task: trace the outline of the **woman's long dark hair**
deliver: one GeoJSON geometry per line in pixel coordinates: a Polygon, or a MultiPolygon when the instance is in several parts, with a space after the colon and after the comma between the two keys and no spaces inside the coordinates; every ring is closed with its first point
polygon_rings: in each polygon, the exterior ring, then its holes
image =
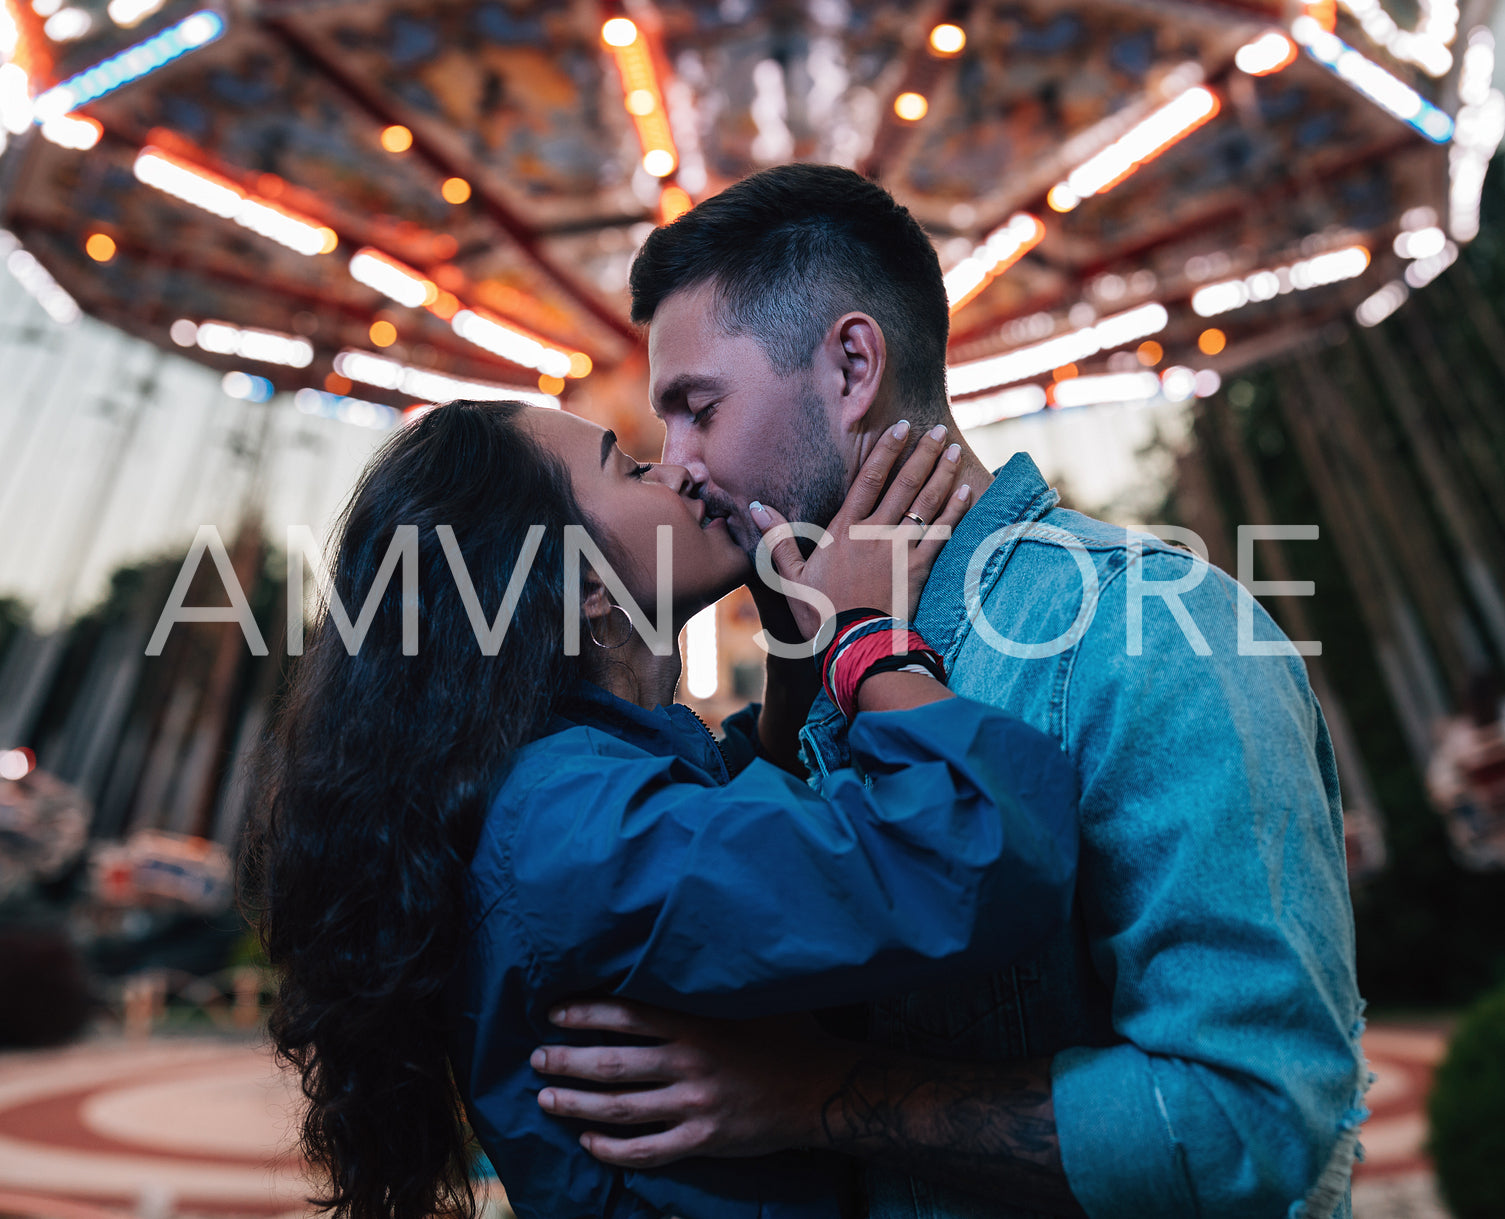
{"type": "Polygon", "coordinates": [[[279,1058],[299,1070],[308,1104],[301,1127],[303,1152],[330,1188],[313,1202],[343,1219],[418,1219],[437,1214],[474,1215],[462,1114],[447,1060],[444,993],[464,943],[466,877],[488,800],[512,752],[539,733],[581,662],[563,654],[563,524],[585,523],[564,470],[520,428],[517,404],[456,402],[433,410],[395,434],[366,468],[342,517],[332,575],[334,588],[354,621],[399,526],[418,526],[420,635],[418,655],[402,655],[402,579],[390,579],[363,645],[351,656],[326,608],[318,617],[255,763],[259,808],[246,841],[244,895],[281,982],[270,1028],[279,1058]],[[495,616],[532,525],[545,525],[544,537],[498,655],[484,657],[435,527],[452,527],[485,616],[495,616]]]}

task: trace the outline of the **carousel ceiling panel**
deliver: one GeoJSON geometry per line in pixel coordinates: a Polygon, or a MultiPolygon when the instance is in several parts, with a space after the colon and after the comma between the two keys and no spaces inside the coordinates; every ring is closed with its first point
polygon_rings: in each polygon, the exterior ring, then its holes
{"type": "MultiPolygon", "coordinates": [[[[414,368],[557,392],[559,369],[610,368],[641,352],[627,319],[627,271],[652,225],[758,167],[802,158],[853,165],[882,179],[934,236],[947,272],[966,269],[1013,222],[1039,235],[974,276],[954,313],[953,363],[1009,352],[1085,323],[1084,319],[1149,303],[1164,306],[1166,361],[1194,359],[1206,286],[1355,245],[1369,252],[1362,275],[1338,287],[1254,295],[1223,319],[1236,358],[1411,271],[1391,243],[1417,216],[1449,217],[1449,165],[1475,154],[1505,105],[1463,84],[1467,30],[1446,30],[1449,0],[1387,15],[1395,30],[1429,30],[1424,70],[1391,54],[1416,54],[1356,5],[1327,9],[1341,44],[1308,39],[1311,50],[1257,77],[1234,65],[1242,47],[1298,27],[1302,7],[1266,0],[978,0],[924,10],[887,0],[637,0],[628,43],[608,45],[602,24],[622,11],[590,0],[371,0],[237,3],[216,23],[222,34],[134,77],[117,65],[145,65],[138,47],[181,27],[203,8],[195,0],[1,0],[19,29],[32,94],[86,73],[111,87],[77,110],[103,137],[94,148],[60,147],[34,132],[0,160],[0,217],[87,310],[164,344],[174,320],[215,320],[305,337],[315,351],[308,369],[260,369],[280,387],[330,380],[341,351],[365,350],[414,368]],[[1055,190],[1079,169],[1140,137],[1177,98],[1204,97],[1207,111],[1080,196],[1055,190]],[[1458,113],[1460,90],[1474,98],[1473,153],[1426,136],[1354,85],[1377,84],[1392,111],[1411,98],[1458,113]],[[188,190],[242,201],[209,211],[139,172],[143,149],[211,185],[188,190]],[[928,35],[942,17],[965,27],[965,45],[953,53],[933,51],[928,35]],[[302,233],[304,253],[268,238],[268,223],[302,233]],[[381,275],[355,275],[352,257],[368,251],[381,275]],[[97,233],[114,243],[104,262],[84,250],[97,233]]],[[[193,354],[221,367],[234,362],[195,348],[193,354]]]]}

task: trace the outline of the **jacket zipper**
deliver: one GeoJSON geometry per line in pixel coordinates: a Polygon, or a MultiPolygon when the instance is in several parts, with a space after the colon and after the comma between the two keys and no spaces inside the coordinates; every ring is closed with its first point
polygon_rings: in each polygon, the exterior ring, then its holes
{"type": "Polygon", "coordinates": [[[730,779],[730,768],[720,741],[716,738],[704,720],[691,708],[686,706],[696,721],[711,741],[721,759],[723,771],[728,780],[730,779]]]}

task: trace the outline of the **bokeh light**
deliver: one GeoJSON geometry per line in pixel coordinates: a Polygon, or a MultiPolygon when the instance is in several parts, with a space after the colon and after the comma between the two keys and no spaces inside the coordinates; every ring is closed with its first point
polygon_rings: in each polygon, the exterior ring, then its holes
{"type": "Polygon", "coordinates": [[[637,40],[638,30],[632,21],[623,17],[611,18],[602,25],[602,39],[609,46],[620,48],[629,46],[637,40]]]}
{"type": "Polygon", "coordinates": [[[661,178],[669,175],[675,170],[676,162],[674,154],[666,149],[660,148],[652,148],[645,153],[642,159],[643,169],[652,176],[661,178]]]}
{"type": "Polygon", "coordinates": [[[915,92],[903,92],[896,97],[893,105],[894,113],[900,118],[906,121],[914,122],[924,118],[928,111],[928,101],[923,94],[915,92]]]}
{"type": "Polygon", "coordinates": [[[96,232],[89,235],[85,243],[85,251],[92,260],[102,263],[112,261],[117,251],[116,241],[108,235],[100,232],[96,232]]]}
{"type": "Polygon", "coordinates": [[[406,152],[413,146],[413,134],[407,127],[400,125],[390,125],[383,129],[380,136],[381,147],[387,152],[396,154],[406,152]]]}
{"type": "Polygon", "coordinates": [[[1198,349],[1205,355],[1217,355],[1225,349],[1227,341],[1226,334],[1219,328],[1209,328],[1201,332],[1198,338],[1198,349]]]}
{"type": "Polygon", "coordinates": [[[461,177],[450,177],[445,180],[441,187],[441,195],[445,201],[453,205],[463,204],[471,198],[472,190],[470,183],[461,177]]]}
{"type": "Polygon", "coordinates": [[[392,346],[397,340],[398,334],[396,327],[391,322],[384,319],[379,319],[371,323],[369,330],[369,337],[371,342],[378,347],[385,348],[392,346]]]}
{"type": "Polygon", "coordinates": [[[966,46],[966,33],[960,26],[950,23],[940,23],[932,29],[929,36],[929,45],[934,52],[943,55],[953,55],[958,53],[966,46]]]}

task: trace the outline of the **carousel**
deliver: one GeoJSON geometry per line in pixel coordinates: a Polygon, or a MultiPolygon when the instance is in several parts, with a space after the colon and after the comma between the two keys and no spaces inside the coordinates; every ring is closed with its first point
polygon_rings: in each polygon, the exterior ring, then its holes
{"type": "MultiPolygon", "coordinates": [[[[1505,328],[1464,266],[1433,287],[1479,232],[1486,170],[1505,132],[1505,97],[1496,88],[1492,0],[948,0],[919,7],[882,0],[571,0],[0,0],[0,260],[53,324],[91,316],[131,339],[212,368],[215,398],[294,406],[320,426],[390,429],[408,409],[453,398],[518,399],[579,412],[615,429],[630,450],[656,451],[642,337],[629,321],[628,268],[646,235],[753,170],[793,160],[843,163],[879,180],[922,222],[938,249],[952,311],[948,382],[958,423],[976,436],[1005,420],[1106,417],[1097,408],[1182,405],[1193,440],[1175,460],[1176,510],[1230,570],[1227,521],[1273,521],[1254,376],[1272,376],[1303,484],[1328,524],[1402,731],[1397,747],[1423,772],[1471,674],[1505,643],[1505,448],[1489,377],[1505,382],[1505,328]],[[1466,341],[1435,319],[1467,314],[1473,356],[1446,354],[1466,341]],[[1338,356],[1316,360],[1313,338],[1333,335],[1338,356]],[[1408,340],[1369,341],[1399,323],[1408,340]]],[[[245,680],[232,653],[131,693],[150,731],[127,750],[126,700],[49,730],[44,692],[63,662],[64,634],[42,632],[7,660],[25,696],[0,711],[0,749],[46,734],[93,742],[62,770],[100,804],[99,833],[166,828],[231,842],[245,798],[226,764],[184,764],[188,723],[208,724],[204,757],[241,753],[276,686],[276,666],[245,680]],[[144,780],[188,772],[161,792],[144,780]]],[[[686,635],[686,693],[713,717],[757,691],[762,669],[749,644],[755,617],[745,598],[699,616],[686,635]]],[[[1351,872],[1372,872],[1385,857],[1369,768],[1337,683],[1314,656],[1308,665],[1331,726],[1348,801],[1351,872]]],[[[263,544],[253,477],[241,503],[237,570],[257,571],[263,544]]],[[[108,447],[83,499],[103,512],[123,458],[108,447]]],[[[1316,637],[1299,601],[1284,599],[1282,624],[1296,640],[1316,637]]],[[[44,357],[18,390],[69,373],[44,357]]],[[[94,546],[93,510],[79,516],[80,547],[94,546]]],[[[202,482],[225,483],[205,459],[202,482]]]]}
{"type": "Polygon", "coordinates": [[[541,4],[500,0],[231,0],[4,0],[0,39],[0,117],[10,146],[0,163],[0,223],[9,267],[60,321],[82,312],[224,372],[227,392],[253,401],[290,391],[300,409],[382,428],[414,404],[462,396],[557,402],[642,437],[643,344],[628,320],[627,269],[645,234],[753,169],[790,160],[840,162],[882,180],[934,236],[952,305],[951,391],[964,427],[1049,409],[1209,395],[1229,371],[1270,357],[1339,316],[1374,325],[1439,274],[1476,233],[1484,168],[1505,130],[1486,1],[1424,0],[1405,18],[1371,0],[1295,4],[1256,0],[1001,0],[916,6],[839,0],[541,4]]]}

